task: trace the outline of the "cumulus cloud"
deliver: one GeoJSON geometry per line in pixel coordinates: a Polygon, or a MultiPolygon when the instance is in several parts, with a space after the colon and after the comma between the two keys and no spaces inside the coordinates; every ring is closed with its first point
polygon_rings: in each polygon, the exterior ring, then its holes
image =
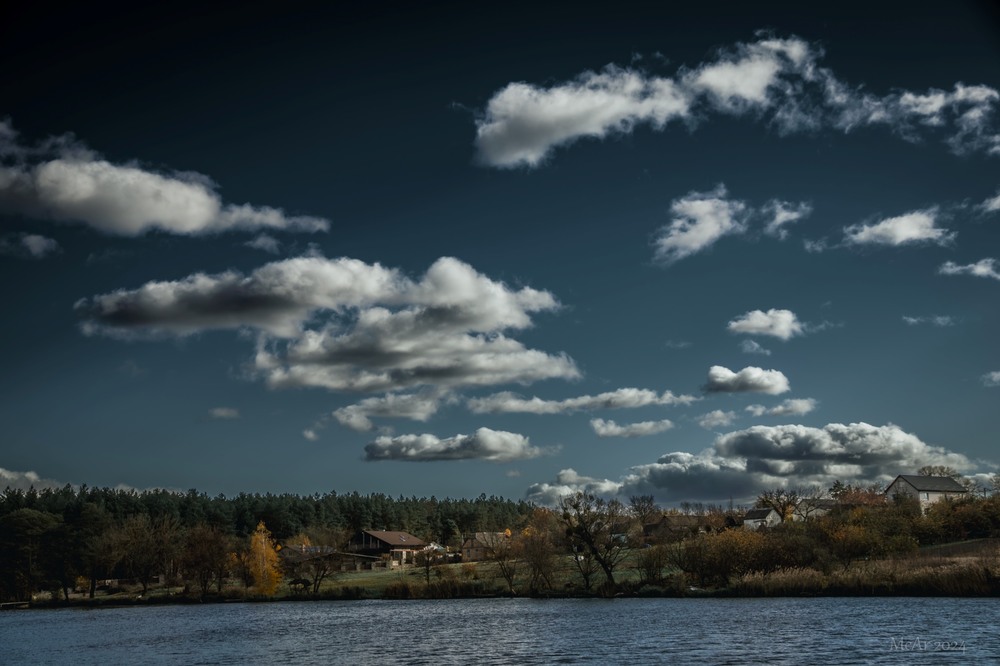
{"type": "Polygon", "coordinates": [[[451,400],[450,394],[432,390],[426,390],[414,393],[404,394],[391,393],[378,397],[367,398],[357,403],[335,410],[332,415],[340,424],[358,431],[371,431],[374,427],[371,417],[386,418],[403,418],[425,422],[437,412],[443,401],[451,400]]]}
{"type": "Polygon", "coordinates": [[[847,133],[868,126],[885,126],[905,140],[918,141],[928,136],[940,136],[955,153],[1000,154],[1000,137],[994,124],[999,93],[989,86],[956,84],[951,91],[932,89],[925,92],[895,91],[879,97],[841,80],[829,69],[821,66],[822,49],[797,37],[781,38],[760,34],[757,40],[720,50],[716,58],[692,67],[681,67],[673,77],[652,75],[640,69],[610,65],[599,72],[586,71],[574,79],[544,87],[522,82],[512,83],[495,92],[477,119],[476,146],[479,160],[486,165],[503,168],[540,166],[556,147],[568,145],[582,138],[597,138],[631,133],[640,124],[660,131],[675,121],[691,126],[716,114],[751,117],[777,129],[782,134],[830,129],[847,133]]]}
{"type": "Polygon", "coordinates": [[[303,430],[302,434],[305,439],[309,441],[317,441],[319,438],[319,434],[314,428],[308,428],[303,430]]]}
{"type": "Polygon", "coordinates": [[[34,471],[21,472],[0,468],[0,491],[7,488],[18,490],[26,491],[32,488],[39,490],[50,488],[62,488],[67,484],[50,479],[43,478],[34,471]]]}
{"type": "Polygon", "coordinates": [[[748,209],[744,202],[729,199],[725,186],[720,184],[713,190],[705,192],[691,192],[671,203],[672,222],[658,231],[654,240],[655,256],[658,261],[670,263],[707,249],[724,235],[744,232],[748,209]]]}
{"type": "Polygon", "coordinates": [[[1000,271],[997,270],[996,259],[992,258],[985,258],[972,264],[964,265],[959,265],[954,262],[948,261],[939,268],[939,273],[946,275],[969,275],[1000,280],[1000,271]]]}
{"type": "Polygon", "coordinates": [[[534,458],[545,452],[541,449],[530,445],[528,437],[515,433],[479,428],[473,435],[458,435],[444,439],[428,434],[417,435],[413,434],[391,437],[380,437],[365,446],[365,461],[397,460],[419,462],[476,459],[498,462],[506,462],[534,458]]]}
{"type": "Polygon", "coordinates": [[[178,281],[149,283],[132,291],[123,290],[78,301],[76,308],[86,333],[128,337],[140,335],[187,335],[213,329],[252,329],[260,332],[252,370],[275,387],[309,386],[348,391],[389,392],[421,385],[453,386],[528,383],[544,378],[578,378],[579,372],[570,357],[528,349],[504,332],[531,327],[533,313],[558,309],[558,303],[551,293],[526,287],[515,290],[481,275],[464,262],[448,257],[437,260],[417,282],[394,270],[348,258],[332,259],[309,256],[269,263],[247,276],[233,271],[214,275],[196,274],[178,281]]]}
{"type": "Polygon", "coordinates": [[[947,245],[954,240],[956,233],[936,226],[938,212],[936,208],[910,212],[900,216],[889,218],[870,225],[858,224],[844,228],[845,239],[848,244],[861,245],[883,245],[898,246],[911,244],[928,243],[947,245]]]}
{"type": "Polygon", "coordinates": [[[531,485],[526,492],[526,500],[546,506],[556,506],[562,498],[578,492],[583,492],[607,497],[617,495],[621,489],[621,483],[605,479],[599,479],[580,475],[572,467],[560,471],[552,483],[539,483],[531,485]]]}
{"type": "Polygon", "coordinates": [[[9,234],[0,238],[0,254],[37,259],[43,258],[60,250],[59,244],[53,239],[37,234],[20,233],[22,234],[9,234]]]}
{"type": "Polygon", "coordinates": [[[765,355],[769,356],[772,352],[753,340],[743,340],[740,345],[741,350],[745,353],[765,355]]]}
{"type": "Polygon", "coordinates": [[[697,422],[703,428],[711,430],[717,428],[729,426],[738,418],[736,413],[732,411],[714,410],[699,417],[697,422]]]}
{"type": "Polygon", "coordinates": [[[515,413],[552,414],[603,409],[626,409],[643,407],[653,405],[688,405],[700,399],[698,397],[684,394],[676,395],[670,391],[665,391],[661,394],[647,389],[623,388],[593,396],[587,395],[561,400],[545,400],[535,397],[528,399],[511,392],[503,392],[480,398],[467,400],[469,409],[476,413],[515,413]]]}
{"type": "Polygon", "coordinates": [[[675,452],[664,454],[656,462],[632,467],[617,481],[581,477],[571,470],[564,470],[554,483],[535,484],[528,489],[528,498],[552,505],[561,497],[580,490],[621,498],[652,493],[660,502],[750,500],[763,489],[779,487],[828,486],[838,479],[864,483],[888,483],[899,473],[913,473],[924,465],[947,465],[963,472],[973,471],[976,466],[963,455],[926,443],[895,425],[875,426],[864,423],[829,424],[820,429],[798,425],[759,426],[719,435],[713,446],[699,453],[675,452]]]}
{"type": "Polygon", "coordinates": [[[939,327],[946,327],[955,325],[955,321],[953,317],[949,316],[921,316],[915,317],[903,315],[902,318],[906,324],[912,326],[922,324],[928,324],[939,327]]]}
{"type": "Polygon", "coordinates": [[[41,219],[82,223],[105,233],[127,236],[137,236],[152,230],[187,235],[222,232],[233,229],[278,229],[313,232],[328,230],[329,222],[319,217],[286,215],[280,208],[224,203],[212,181],[201,174],[177,172],[161,173],[135,163],[113,164],[77,143],[71,136],[49,139],[34,147],[21,144],[9,122],[0,121],[0,158],[7,158],[0,161],[0,212],[17,213],[41,219]]]}
{"type": "Polygon", "coordinates": [[[768,311],[754,310],[730,321],[727,325],[727,329],[733,333],[752,335],[763,335],[776,337],[782,340],[787,340],[794,336],[804,334],[803,326],[793,311],[782,309],[769,309],[768,311]]]}
{"type": "Polygon", "coordinates": [[[589,421],[593,431],[600,437],[620,437],[631,438],[656,434],[664,432],[674,427],[673,423],[669,420],[647,421],[621,425],[612,420],[597,419],[589,421]]]}
{"type": "Polygon", "coordinates": [[[217,407],[209,410],[209,414],[213,419],[231,420],[240,418],[240,413],[238,409],[229,407],[217,407]]]}
{"type": "Polygon", "coordinates": [[[793,416],[804,415],[814,411],[817,405],[817,400],[810,398],[803,399],[787,399],[778,405],[768,408],[762,405],[751,405],[745,408],[746,411],[757,417],[766,415],[771,416],[793,416]]]}
{"type": "Polygon", "coordinates": [[[736,373],[724,366],[712,366],[709,371],[707,384],[703,387],[707,393],[728,392],[756,392],[774,395],[790,391],[789,381],[783,373],[777,370],[766,370],[753,366],[746,367],[736,373]]]}
{"type": "Polygon", "coordinates": [[[982,374],[981,380],[984,386],[989,387],[995,387],[1000,386],[1000,371],[993,371],[985,373],[983,376],[982,374]]]}
{"type": "Polygon", "coordinates": [[[767,203],[761,211],[769,218],[765,228],[765,233],[776,237],[784,241],[788,236],[787,226],[808,217],[812,212],[811,204],[804,202],[791,202],[774,199],[767,203]]]}

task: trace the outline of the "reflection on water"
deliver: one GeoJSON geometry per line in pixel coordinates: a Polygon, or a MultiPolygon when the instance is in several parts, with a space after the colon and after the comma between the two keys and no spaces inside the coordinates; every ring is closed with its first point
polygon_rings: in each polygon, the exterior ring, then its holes
{"type": "Polygon", "coordinates": [[[51,664],[243,664],[247,663],[450,664],[489,663],[548,664],[606,663],[749,664],[889,664],[1000,663],[1000,604],[994,599],[823,598],[815,599],[681,599],[553,600],[497,599],[421,601],[296,602],[0,612],[0,663],[51,664]]]}

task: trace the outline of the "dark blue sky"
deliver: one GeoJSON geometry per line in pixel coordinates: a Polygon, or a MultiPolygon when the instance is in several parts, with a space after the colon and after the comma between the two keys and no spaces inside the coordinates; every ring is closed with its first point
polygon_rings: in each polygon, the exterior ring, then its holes
{"type": "Polygon", "coordinates": [[[0,275],[6,312],[0,334],[0,484],[78,484],[239,491],[351,491],[470,497],[485,493],[546,500],[583,486],[608,494],[653,493],[662,501],[742,499],[770,486],[828,485],[835,479],[881,482],[926,464],[947,464],[982,479],[996,471],[996,409],[1000,395],[1000,20],[988,3],[801,3],[620,4],[598,11],[577,4],[376,8],[366,10],[167,7],[104,15],[88,7],[58,12],[5,7],[0,27],[0,174],[0,275]]]}

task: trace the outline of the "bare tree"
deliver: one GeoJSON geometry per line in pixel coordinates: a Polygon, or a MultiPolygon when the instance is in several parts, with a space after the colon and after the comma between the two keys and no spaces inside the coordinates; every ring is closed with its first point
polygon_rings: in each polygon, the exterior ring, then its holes
{"type": "Polygon", "coordinates": [[[487,559],[495,563],[508,588],[509,593],[514,595],[514,582],[517,574],[519,550],[518,543],[513,537],[511,530],[507,528],[504,532],[496,533],[481,533],[479,537],[486,553],[487,559]]]}
{"type": "Polygon", "coordinates": [[[798,490],[794,489],[776,488],[777,489],[767,490],[760,493],[757,498],[755,504],[756,508],[771,508],[775,510],[783,521],[790,519],[794,510],[802,499],[798,490]]]}
{"type": "Polygon", "coordinates": [[[553,585],[553,577],[557,559],[556,555],[557,541],[554,537],[557,519],[553,513],[547,509],[537,507],[533,512],[527,525],[520,535],[520,556],[528,567],[529,587],[532,592],[537,592],[543,589],[551,589],[553,585]]]}
{"type": "Polygon", "coordinates": [[[562,512],[561,518],[565,528],[568,541],[577,555],[578,566],[580,563],[579,556],[591,556],[604,573],[609,587],[614,588],[614,570],[623,561],[630,551],[630,533],[632,529],[632,522],[621,502],[614,500],[607,501],[588,493],[579,492],[563,499],[561,504],[562,512]]]}

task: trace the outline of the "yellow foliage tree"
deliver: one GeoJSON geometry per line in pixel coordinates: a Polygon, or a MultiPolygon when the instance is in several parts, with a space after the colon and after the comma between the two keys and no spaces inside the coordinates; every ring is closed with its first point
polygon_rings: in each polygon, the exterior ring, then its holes
{"type": "Polygon", "coordinates": [[[260,521],[255,531],[251,536],[249,552],[249,566],[257,593],[266,596],[272,596],[276,591],[281,580],[281,571],[278,553],[278,548],[264,522],[260,521]]]}

